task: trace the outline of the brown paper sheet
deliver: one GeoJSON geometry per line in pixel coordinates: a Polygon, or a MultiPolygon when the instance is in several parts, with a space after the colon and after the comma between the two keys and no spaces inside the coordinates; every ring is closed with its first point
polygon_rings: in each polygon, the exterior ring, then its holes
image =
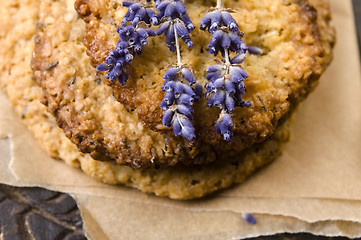
{"type": "Polygon", "coordinates": [[[293,126],[293,136],[291,142],[287,144],[283,155],[272,164],[258,172],[243,184],[221,192],[206,199],[191,201],[175,201],[144,194],[128,188],[105,185],[90,178],[77,169],[66,166],[63,162],[49,158],[37,145],[34,138],[14,113],[5,96],[0,93],[0,152],[0,182],[20,186],[39,186],[70,193],[76,198],[82,213],[88,237],[92,239],[121,239],[125,238],[140,239],[225,239],[231,239],[284,232],[298,232],[303,231],[327,235],[361,236],[361,111],[361,84],[360,67],[350,1],[333,1],[332,5],[334,20],[338,35],[334,61],[322,78],[319,86],[301,106],[293,126]],[[259,221],[256,225],[247,224],[242,218],[242,212],[253,212],[259,221]]]}

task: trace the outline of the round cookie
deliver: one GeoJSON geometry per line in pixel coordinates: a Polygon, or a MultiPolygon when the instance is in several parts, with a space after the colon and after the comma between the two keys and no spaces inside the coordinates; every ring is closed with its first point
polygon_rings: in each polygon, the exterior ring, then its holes
{"type": "MultiPolygon", "coordinates": [[[[58,68],[64,69],[69,68],[74,70],[74,65],[82,69],[82,75],[75,71],[68,79],[73,79],[72,84],[88,80],[89,88],[96,89],[100,85],[97,81],[97,73],[91,66],[90,61],[86,55],[82,41],[85,24],[78,18],[72,6],[73,2],[62,0],[54,2],[49,0],[35,1],[5,0],[5,9],[2,13],[2,22],[8,28],[0,28],[0,42],[2,46],[0,54],[0,68],[1,84],[17,112],[24,122],[33,133],[41,145],[52,157],[62,159],[73,166],[78,166],[89,175],[109,184],[122,184],[136,188],[144,192],[149,192],[161,196],[168,196],[175,199],[187,199],[196,198],[242,181],[257,169],[275,159],[281,152],[283,143],[288,140],[289,132],[287,123],[277,130],[273,136],[264,142],[244,152],[236,158],[231,157],[224,159],[224,163],[216,163],[189,168],[183,166],[171,167],[163,167],[159,169],[135,169],[109,162],[94,161],[89,155],[82,154],[57,125],[55,118],[46,111],[46,107],[41,102],[42,90],[33,79],[30,66],[30,62],[35,40],[36,44],[43,40],[38,37],[34,38],[36,26],[40,34],[48,33],[52,40],[54,52],[49,52],[49,59],[43,63],[48,65],[46,72],[53,71],[58,68]]],[[[117,109],[124,109],[121,104],[114,99],[109,99],[117,109]]],[[[102,90],[111,92],[110,86],[104,86],[102,90]]],[[[123,110],[122,114],[126,114],[127,110],[123,110]]],[[[65,80],[59,77],[60,82],[65,80]]],[[[93,96],[90,90],[89,97],[93,96]]]]}
{"type": "MultiPolygon", "coordinates": [[[[247,45],[259,46],[264,52],[262,56],[249,55],[243,65],[249,76],[245,81],[246,88],[245,101],[250,101],[251,108],[238,108],[233,112],[234,134],[230,142],[223,140],[222,136],[216,134],[214,126],[219,114],[220,109],[207,107],[205,98],[195,105],[194,124],[196,131],[196,139],[191,143],[181,137],[174,137],[172,130],[161,125],[163,110],[159,107],[164,96],[161,87],[163,83],[163,75],[168,65],[176,62],[176,56],[168,50],[163,36],[149,38],[149,45],[143,48],[143,55],[134,59],[130,68],[130,78],[123,87],[117,82],[111,83],[102,77],[103,73],[98,73],[101,83],[111,86],[114,98],[121,103],[129,113],[137,115],[143,128],[153,132],[157,138],[153,143],[160,141],[165,145],[159,146],[164,154],[158,154],[158,150],[152,143],[147,151],[138,150],[133,146],[122,146],[111,144],[107,139],[110,133],[106,130],[81,129],[70,122],[78,118],[77,105],[87,104],[81,101],[73,106],[59,104],[64,98],[55,98],[48,94],[49,111],[57,114],[62,127],[66,129],[70,138],[83,152],[90,153],[95,159],[110,160],[136,167],[146,167],[156,164],[174,165],[179,162],[186,164],[201,164],[222,159],[229,152],[236,154],[266,139],[273,134],[278,125],[283,122],[296,107],[317,84],[318,79],[332,59],[331,49],[334,43],[334,31],[330,24],[330,15],[328,1],[324,0],[302,1],[280,0],[251,0],[233,1],[223,1],[224,6],[234,9],[233,15],[245,35],[244,40],[247,45]],[[127,154],[131,154],[131,158],[124,158],[127,154]],[[63,114],[64,108],[68,112],[73,113],[63,114]]],[[[84,44],[94,67],[103,63],[110,49],[114,48],[118,39],[117,29],[126,11],[116,0],[77,0],[75,6],[79,14],[86,22],[84,44]]],[[[195,46],[188,50],[184,43],[181,47],[182,60],[190,65],[198,82],[205,85],[205,70],[216,62],[206,49],[211,35],[199,29],[199,22],[209,7],[216,5],[215,1],[187,1],[186,7],[192,21],[197,28],[190,34],[195,46]]],[[[122,133],[122,125],[116,123],[112,131],[122,133]]],[[[123,135],[110,137],[121,143],[123,135]]],[[[89,125],[97,124],[93,119],[85,118],[89,125]]],[[[44,92],[52,91],[44,85],[44,92]]],[[[143,144],[136,139],[134,145],[143,144]]],[[[59,89],[68,89],[58,84],[59,89]]]]}

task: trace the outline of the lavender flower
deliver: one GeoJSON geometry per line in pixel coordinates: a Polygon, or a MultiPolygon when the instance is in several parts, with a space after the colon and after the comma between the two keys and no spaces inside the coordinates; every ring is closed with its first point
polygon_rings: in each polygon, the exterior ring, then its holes
{"type": "Polygon", "coordinates": [[[224,10],[221,11],[216,8],[217,9],[210,9],[214,11],[211,11],[205,14],[200,23],[200,29],[204,31],[207,27],[209,32],[213,34],[220,26],[229,28],[230,31],[237,32],[239,31],[238,26],[238,25],[231,15],[228,11],[224,10]]]}
{"type": "Polygon", "coordinates": [[[108,71],[108,73],[104,76],[112,82],[114,82],[117,78],[121,86],[125,84],[129,77],[128,68],[136,54],[141,55],[143,46],[148,44],[147,38],[150,36],[155,36],[156,32],[150,29],[137,27],[135,29],[133,25],[130,25],[126,27],[118,27],[117,31],[119,35],[119,39],[115,49],[109,51],[109,55],[106,59],[106,62],[97,66],[97,71],[108,71]]]}
{"type": "Polygon", "coordinates": [[[195,28],[190,19],[182,2],[175,0],[166,0],[162,1],[156,1],[156,8],[158,12],[157,19],[163,19],[163,22],[157,30],[157,34],[160,35],[164,33],[166,37],[166,41],[169,48],[173,53],[176,49],[175,47],[176,41],[176,34],[186,43],[188,47],[192,47],[193,43],[190,38],[189,33],[191,31],[195,28]]]}
{"type": "Polygon", "coordinates": [[[162,23],[157,30],[157,35],[165,34],[166,38],[166,42],[169,48],[172,52],[177,51],[177,64],[166,71],[163,76],[164,82],[161,90],[166,92],[160,107],[165,111],[162,120],[163,125],[168,127],[172,126],[175,136],[183,136],[192,142],[195,138],[195,130],[192,123],[193,115],[193,103],[199,101],[202,95],[202,85],[196,84],[196,80],[189,66],[183,65],[181,62],[180,51],[178,37],[179,37],[186,43],[188,47],[192,47],[193,43],[188,33],[195,28],[188,15],[182,1],[176,0],[156,0],[156,8],[158,12],[158,19],[161,19],[162,23]],[[190,86],[194,84],[195,85],[194,89],[190,86]]]}
{"type": "Polygon", "coordinates": [[[246,72],[240,65],[245,60],[247,52],[258,54],[262,54],[262,50],[256,47],[249,47],[242,41],[243,33],[239,31],[238,25],[229,12],[220,8],[220,0],[217,3],[217,8],[211,8],[209,12],[205,14],[200,23],[200,29],[209,31],[212,35],[210,42],[208,46],[209,52],[216,57],[220,51],[223,58],[222,63],[211,66],[207,69],[207,75],[206,77],[209,82],[205,85],[206,91],[205,95],[208,97],[207,105],[210,107],[215,106],[221,109],[219,117],[215,124],[216,134],[221,134],[226,141],[230,141],[230,139],[233,134],[233,123],[231,115],[236,106],[245,107],[250,107],[251,103],[242,99],[242,95],[245,94],[245,86],[244,81],[248,76],[246,72]],[[229,52],[235,52],[237,55],[230,59],[229,52]]]}
{"type": "Polygon", "coordinates": [[[168,69],[163,75],[164,83],[161,90],[166,92],[162,102],[160,106],[165,111],[162,120],[162,124],[168,127],[172,126],[175,136],[181,135],[191,141],[195,139],[195,130],[191,121],[193,118],[193,110],[192,106],[199,98],[199,87],[202,87],[196,84],[197,91],[193,90],[188,84],[184,83],[186,81],[191,84],[195,83],[195,79],[193,74],[189,68],[185,66],[180,67],[176,66],[168,69]],[[195,93],[198,92],[198,95],[195,93]]]}
{"type": "Polygon", "coordinates": [[[257,222],[256,218],[251,214],[249,213],[244,213],[242,214],[244,219],[245,219],[245,221],[251,224],[256,224],[257,222]]]}
{"type": "Polygon", "coordinates": [[[156,8],[158,12],[158,16],[157,14],[158,19],[162,19],[163,17],[169,21],[176,19],[180,19],[184,24],[190,33],[195,27],[191,21],[187,12],[181,0],[157,0],[156,3],[156,8]]]}

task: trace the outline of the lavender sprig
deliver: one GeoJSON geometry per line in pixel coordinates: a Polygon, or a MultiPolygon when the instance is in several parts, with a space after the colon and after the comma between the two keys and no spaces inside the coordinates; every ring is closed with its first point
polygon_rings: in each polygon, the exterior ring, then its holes
{"type": "Polygon", "coordinates": [[[163,22],[158,29],[157,32],[158,35],[165,34],[168,47],[173,53],[176,49],[175,45],[176,43],[176,35],[180,36],[181,39],[186,43],[188,47],[192,47],[193,43],[190,38],[189,33],[195,28],[188,15],[182,2],[178,0],[166,0],[162,1],[156,1],[156,8],[158,12],[157,19],[162,19],[163,22]]]}
{"type": "Polygon", "coordinates": [[[205,85],[206,91],[206,97],[209,97],[207,103],[209,107],[215,106],[221,109],[219,117],[215,124],[216,134],[221,134],[226,141],[230,141],[230,139],[233,135],[233,123],[231,115],[236,106],[241,107],[251,107],[251,102],[242,100],[242,95],[245,94],[245,86],[244,81],[248,76],[246,72],[241,66],[245,59],[247,51],[254,54],[262,54],[262,50],[256,47],[249,47],[242,41],[243,33],[239,31],[239,26],[228,11],[221,8],[221,0],[217,0],[217,8],[212,8],[205,14],[200,23],[200,29],[205,31],[208,27],[208,32],[212,33],[212,37],[208,46],[210,51],[207,51],[216,57],[220,51],[224,59],[218,64],[211,66],[207,69],[207,75],[206,77],[209,82],[205,85]],[[237,54],[231,59],[229,53],[234,52],[237,54]]]}
{"type": "Polygon", "coordinates": [[[142,51],[142,47],[148,44],[147,38],[150,36],[156,36],[156,31],[146,28],[136,27],[135,29],[133,25],[131,25],[124,27],[118,27],[117,31],[119,35],[119,39],[115,49],[109,51],[109,54],[104,63],[97,66],[97,71],[109,71],[105,74],[105,78],[106,78],[113,82],[117,79],[121,85],[125,84],[129,77],[128,68],[130,65],[136,54],[141,55],[142,51]]]}
{"type": "Polygon", "coordinates": [[[177,64],[169,68],[163,75],[164,83],[161,90],[166,92],[160,107],[165,111],[162,120],[162,124],[168,127],[172,126],[175,136],[183,136],[192,142],[196,137],[194,128],[191,120],[193,119],[193,103],[199,100],[202,94],[202,85],[196,84],[196,80],[189,66],[182,64],[181,60],[178,36],[186,43],[188,47],[192,47],[193,43],[188,33],[195,28],[190,20],[182,1],[175,0],[163,0],[165,1],[156,0],[156,8],[158,12],[158,18],[163,20],[157,31],[157,35],[165,34],[166,38],[166,42],[169,48],[172,52],[177,51],[177,64]],[[194,84],[195,85],[194,89],[190,86],[194,84]]]}
{"type": "Polygon", "coordinates": [[[193,118],[193,109],[192,107],[193,103],[199,101],[200,95],[202,95],[202,85],[196,84],[194,89],[184,82],[186,81],[190,84],[194,84],[196,81],[192,71],[186,66],[177,66],[177,65],[168,69],[163,76],[164,82],[161,90],[166,92],[160,107],[165,111],[162,120],[162,124],[168,127],[172,126],[175,136],[181,135],[191,141],[195,139],[195,130],[191,121],[193,118]]]}
{"type": "Polygon", "coordinates": [[[150,29],[146,24],[158,24],[158,20],[155,13],[152,9],[137,2],[129,1],[123,1],[122,5],[129,8],[121,23],[121,27],[117,27],[117,31],[119,38],[115,49],[109,51],[108,57],[106,58],[106,62],[97,66],[97,71],[108,71],[104,76],[112,82],[113,82],[117,79],[121,85],[125,84],[129,77],[129,67],[136,54],[141,56],[142,52],[142,47],[148,44],[147,38],[151,36],[155,36],[157,35],[155,31],[150,29]],[[131,24],[127,26],[128,22],[131,24]]]}

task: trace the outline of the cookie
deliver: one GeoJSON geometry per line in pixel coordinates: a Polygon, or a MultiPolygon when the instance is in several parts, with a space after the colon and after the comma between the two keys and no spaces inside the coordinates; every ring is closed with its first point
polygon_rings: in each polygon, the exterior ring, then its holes
{"type": "MultiPolygon", "coordinates": [[[[221,162],[216,162],[191,168],[185,166],[167,167],[163,166],[158,169],[134,169],[128,166],[117,165],[116,163],[95,161],[89,155],[81,153],[77,148],[65,135],[62,129],[57,126],[56,119],[46,111],[46,107],[42,103],[42,88],[38,86],[31,73],[30,62],[34,44],[43,41],[40,34],[45,34],[50,38],[54,37],[58,41],[52,41],[52,51],[48,53],[47,67],[44,74],[55,71],[58,81],[69,81],[70,86],[78,84],[93,90],[105,92],[111,94],[103,99],[105,106],[118,112],[119,117],[129,121],[122,123],[131,125],[141,122],[133,116],[117,101],[111,97],[112,88],[104,84],[99,84],[97,72],[92,67],[84,46],[82,42],[85,25],[83,21],[77,18],[77,14],[72,7],[73,2],[64,0],[56,1],[45,0],[39,1],[23,1],[6,0],[4,4],[4,10],[1,15],[5,28],[0,28],[0,42],[3,46],[0,53],[1,67],[0,75],[1,85],[9,97],[17,112],[24,122],[33,133],[40,144],[52,157],[60,159],[73,166],[79,167],[87,174],[101,181],[111,184],[122,184],[136,188],[144,192],[148,192],[160,196],[166,196],[176,199],[188,199],[197,198],[226,187],[234,183],[239,183],[256,170],[273,160],[281,153],[283,144],[289,139],[289,129],[286,123],[279,127],[275,134],[267,140],[240,154],[237,158],[233,156],[226,158],[221,162]],[[34,36],[37,27],[39,34],[34,36]],[[81,72],[74,71],[81,68],[81,72]],[[60,74],[64,70],[64,77],[60,74]],[[107,101],[112,102],[107,105],[107,101]],[[66,69],[70,69],[69,73],[66,69]]],[[[87,97],[92,97],[92,90],[87,97]]]]}
{"type": "MultiPolygon", "coordinates": [[[[317,84],[319,78],[332,58],[331,50],[335,41],[333,29],[330,25],[330,13],[327,0],[299,1],[270,0],[266,1],[243,0],[241,1],[223,1],[225,6],[234,9],[233,16],[244,33],[244,40],[247,45],[260,47],[265,54],[259,56],[249,55],[243,65],[249,77],[245,80],[246,90],[244,100],[250,102],[250,107],[237,108],[233,113],[233,127],[234,135],[228,143],[213,129],[221,110],[215,108],[208,108],[204,97],[194,108],[194,122],[196,139],[192,143],[181,137],[175,137],[171,128],[164,127],[161,122],[163,111],[160,107],[164,94],[161,90],[164,74],[168,65],[176,61],[176,56],[167,49],[164,37],[160,36],[149,38],[149,44],[143,48],[141,57],[135,57],[129,70],[129,79],[123,87],[116,81],[112,83],[103,77],[103,73],[99,72],[97,76],[101,86],[97,88],[85,87],[68,86],[66,79],[60,80],[65,74],[63,69],[55,68],[49,72],[43,71],[51,64],[46,53],[51,51],[52,41],[50,34],[41,38],[45,41],[36,46],[34,68],[38,70],[37,76],[44,90],[49,112],[55,115],[59,124],[65,131],[68,137],[84,152],[99,160],[108,160],[138,168],[160,165],[191,164],[203,164],[224,159],[229,152],[235,155],[270,137],[280,123],[286,120],[290,114],[317,84]],[[137,127],[126,127],[129,122],[121,118],[122,114],[108,111],[104,101],[105,96],[110,96],[120,102],[129,116],[134,117],[132,121],[138,123],[137,127]],[[88,92],[99,92],[95,102],[89,100],[88,92]],[[104,85],[111,86],[111,92],[103,92],[104,85]],[[75,91],[84,98],[71,95],[75,91]],[[131,135],[126,129],[135,129],[131,135]],[[56,71],[62,72],[59,76],[56,71]]],[[[109,51],[115,47],[118,37],[115,26],[120,26],[126,10],[119,2],[111,0],[76,0],[75,7],[86,23],[84,45],[94,67],[104,62],[109,51]]],[[[198,82],[203,85],[207,82],[205,78],[205,70],[214,63],[214,58],[206,51],[210,37],[208,33],[199,30],[199,22],[209,7],[215,5],[215,1],[187,1],[186,7],[190,17],[197,28],[190,33],[195,46],[189,49],[185,45],[181,45],[182,60],[191,67],[198,82]]],[[[54,63],[59,60],[54,58],[54,63]]]]}

